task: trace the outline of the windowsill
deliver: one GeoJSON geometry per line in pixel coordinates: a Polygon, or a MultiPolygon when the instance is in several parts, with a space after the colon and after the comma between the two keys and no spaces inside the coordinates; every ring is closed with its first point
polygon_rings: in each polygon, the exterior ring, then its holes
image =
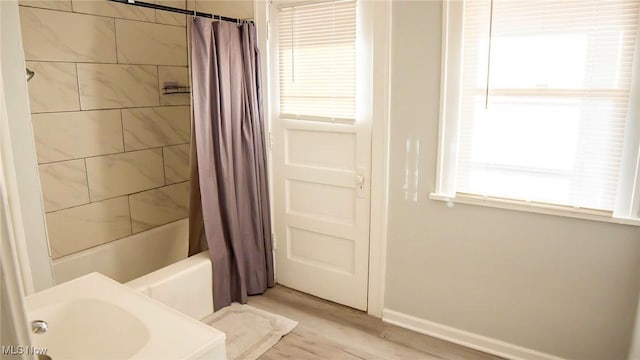
{"type": "Polygon", "coordinates": [[[582,209],[549,204],[527,202],[523,201],[495,198],[462,194],[458,194],[454,197],[443,194],[435,193],[430,193],[428,197],[432,200],[442,201],[448,204],[465,204],[489,207],[519,211],[559,216],[618,224],[640,226],[640,219],[636,218],[630,218],[612,217],[608,215],[608,212],[602,211],[582,209]]]}

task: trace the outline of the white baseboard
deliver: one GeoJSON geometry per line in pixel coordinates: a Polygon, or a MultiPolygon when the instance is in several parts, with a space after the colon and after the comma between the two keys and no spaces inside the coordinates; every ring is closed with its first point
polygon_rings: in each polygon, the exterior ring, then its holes
{"type": "Polygon", "coordinates": [[[384,309],[382,319],[385,322],[424,334],[448,341],[470,348],[514,360],[566,360],[559,357],[502,341],[462,330],[423,319],[389,309],[384,309]]]}

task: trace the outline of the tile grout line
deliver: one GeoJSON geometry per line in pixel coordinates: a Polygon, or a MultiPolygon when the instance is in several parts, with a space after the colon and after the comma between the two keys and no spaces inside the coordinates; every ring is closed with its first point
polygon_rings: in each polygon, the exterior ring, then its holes
{"type": "Polygon", "coordinates": [[[82,111],[82,100],[80,88],[79,72],[78,67],[78,63],[74,63],[76,72],[76,79],[77,93],[78,107],[78,111],[82,111]]]}
{"type": "Polygon", "coordinates": [[[114,16],[113,20],[114,32],[114,36],[115,56],[115,64],[120,64],[119,58],[118,55],[118,37],[117,35],[118,31],[118,27],[116,22],[116,18],[114,16]]]}
{"type": "Polygon", "coordinates": [[[120,114],[121,132],[122,143],[123,147],[122,146],[123,152],[121,153],[125,153],[127,152],[125,140],[124,121],[123,111],[122,107],[119,112],[120,114]]]}
{"type": "Polygon", "coordinates": [[[127,196],[128,208],[129,212],[130,228],[130,233],[132,234],[134,233],[133,226],[133,220],[131,207],[131,203],[130,198],[131,198],[131,194],[130,194],[128,195],[127,196]]]}
{"type": "Polygon", "coordinates": [[[160,82],[159,69],[160,65],[156,65],[157,84],[158,92],[158,103],[161,107],[162,105],[162,88],[160,82]]]}
{"type": "Polygon", "coordinates": [[[90,159],[94,158],[110,156],[123,154],[127,154],[137,152],[150,150],[161,149],[165,147],[171,147],[190,144],[190,142],[183,142],[185,143],[180,143],[164,145],[155,146],[147,148],[122,151],[121,151],[96,155],[84,156],[73,158],[44,162],[38,163],[38,165],[54,164],[69,161],[85,159],[90,159]]]}
{"type": "Polygon", "coordinates": [[[189,69],[189,65],[169,64],[156,64],[144,63],[124,62],[120,63],[116,62],[92,61],[82,61],[60,60],[51,60],[35,59],[31,58],[29,59],[25,59],[26,62],[56,63],[80,64],[101,65],[118,65],[143,66],[158,66],[173,67],[189,69]]]}
{"type": "Polygon", "coordinates": [[[64,113],[81,112],[104,111],[124,110],[133,109],[150,109],[168,107],[190,107],[188,104],[186,105],[163,105],[157,106],[153,105],[149,106],[127,107],[107,108],[84,109],[72,110],[53,111],[35,112],[31,112],[31,115],[50,114],[64,113]]]}
{"type": "Polygon", "coordinates": [[[162,159],[162,165],[163,169],[162,174],[163,172],[163,178],[165,186],[168,185],[167,182],[166,173],[166,169],[165,156],[164,151],[165,147],[162,147],[161,151],[162,159]]]}
{"type": "MultiPolygon", "coordinates": [[[[91,193],[90,188],[88,174],[87,159],[85,158],[82,160],[84,161],[85,171],[85,175],[87,183],[87,190],[89,202],[89,204],[92,203],[91,197],[91,193]]],[[[87,204],[82,204],[85,205],[87,204]]]]}
{"type": "Polygon", "coordinates": [[[184,180],[179,182],[178,182],[167,185],[162,185],[138,191],[132,193],[124,194],[97,200],[90,203],[75,205],[67,208],[59,209],[47,212],[45,214],[50,214],[55,213],[88,205],[92,204],[96,204],[102,202],[124,197],[128,197],[150,191],[153,191],[177,185],[181,185],[186,183],[191,180],[184,180]]]}
{"type": "MultiPolygon", "coordinates": [[[[152,10],[154,11],[154,22],[157,24],[161,24],[158,21],[158,10],[156,9],[152,10]]],[[[157,3],[157,1],[154,1],[154,3],[157,3]]]]}

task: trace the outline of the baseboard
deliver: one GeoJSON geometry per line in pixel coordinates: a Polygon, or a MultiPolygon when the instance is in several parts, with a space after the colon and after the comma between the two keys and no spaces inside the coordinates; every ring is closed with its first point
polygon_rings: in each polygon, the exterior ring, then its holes
{"type": "Polygon", "coordinates": [[[444,325],[412,316],[407,314],[388,309],[383,309],[382,321],[401,327],[448,341],[474,349],[495,355],[515,360],[565,360],[565,359],[552,355],[491,338],[444,325]]]}

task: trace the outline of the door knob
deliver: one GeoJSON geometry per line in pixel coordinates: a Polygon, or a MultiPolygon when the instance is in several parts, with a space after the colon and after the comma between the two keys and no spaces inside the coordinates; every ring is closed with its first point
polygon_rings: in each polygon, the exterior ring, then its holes
{"type": "Polygon", "coordinates": [[[360,198],[364,198],[366,197],[365,184],[365,180],[364,176],[360,175],[356,175],[354,179],[355,183],[356,197],[360,198]]]}

